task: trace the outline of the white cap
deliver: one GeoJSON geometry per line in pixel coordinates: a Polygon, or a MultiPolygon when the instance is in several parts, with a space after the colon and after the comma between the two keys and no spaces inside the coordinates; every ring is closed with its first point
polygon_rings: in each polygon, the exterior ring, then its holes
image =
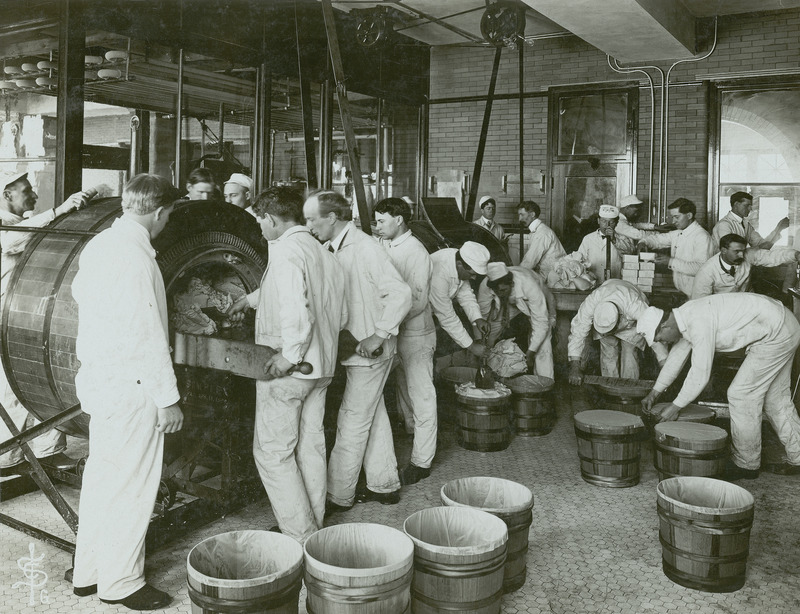
{"type": "Polygon", "coordinates": [[[232,183],[240,186],[244,188],[249,191],[252,190],[252,179],[248,176],[244,174],[240,173],[233,173],[230,177],[225,183],[225,185],[232,183]]]}
{"type": "Polygon", "coordinates": [[[637,321],[636,332],[643,335],[648,345],[652,346],[654,342],[654,337],[657,329],[663,317],[664,311],[658,308],[650,306],[646,308],[637,321]]]}
{"type": "Polygon", "coordinates": [[[410,206],[414,205],[415,204],[414,202],[410,197],[406,196],[402,196],[401,199],[402,200],[407,204],[410,206]]]}
{"type": "Polygon", "coordinates": [[[480,198],[478,203],[480,208],[482,209],[484,205],[487,201],[491,201],[495,203],[496,206],[496,203],[495,198],[489,195],[485,195],[480,198]]]}
{"type": "Polygon", "coordinates": [[[0,173],[0,190],[5,190],[8,186],[13,184],[20,180],[27,179],[28,173],[21,173],[18,171],[4,171],[0,173]]]}
{"type": "Polygon", "coordinates": [[[490,262],[487,266],[487,277],[489,281],[494,281],[502,278],[509,274],[509,269],[504,263],[500,262],[490,262]]]}
{"type": "Polygon", "coordinates": [[[633,205],[643,204],[643,201],[636,196],[637,195],[631,194],[633,195],[628,195],[624,197],[620,200],[619,207],[621,209],[633,205]]]}
{"type": "Polygon", "coordinates": [[[476,242],[468,241],[461,246],[458,252],[465,263],[474,271],[478,274],[483,275],[487,275],[487,266],[490,256],[488,249],[484,246],[476,242]]]}
{"type": "Polygon", "coordinates": [[[615,219],[619,217],[619,208],[615,206],[611,205],[601,205],[599,208],[598,214],[600,218],[609,219],[615,219]]]}
{"type": "Polygon", "coordinates": [[[613,302],[605,301],[598,304],[595,309],[593,316],[593,326],[596,331],[601,334],[606,334],[612,331],[617,324],[619,317],[619,311],[617,307],[613,302]]]}

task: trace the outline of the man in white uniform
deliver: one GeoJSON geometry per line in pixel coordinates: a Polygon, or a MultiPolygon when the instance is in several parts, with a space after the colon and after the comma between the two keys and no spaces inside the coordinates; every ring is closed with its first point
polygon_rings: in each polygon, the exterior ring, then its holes
{"type": "Polygon", "coordinates": [[[223,194],[225,202],[245,210],[253,215],[255,215],[251,202],[252,183],[252,179],[248,176],[242,173],[233,173],[223,186],[223,194]]]}
{"type": "Polygon", "coordinates": [[[552,329],[555,324],[555,305],[550,292],[541,276],[530,270],[519,266],[507,267],[504,263],[492,262],[488,264],[487,278],[482,282],[478,292],[477,300],[483,316],[491,326],[489,341],[490,346],[499,339],[507,338],[503,332],[518,333],[524,330],[528,335],[514,334],[518,345],[526,354],[529,370],[537,375],[553,379],[554,373],[552,346],[552,329]],[[522,323],[523,317],[527,322],[522,323]]]}
{"type": "Polygon", "coordinates": [[[523,201],[517,206],[519,222],[528,228],[531,234],[529,240],[530,246],[519,266],[537,271],[545,280],[558,259],[566,255],[565,251],[555,232],[540,220],[541,211],[539,205],[533,201],[523,201]]]}
{"type": "MultiPolygon", "coordinates": [[[[2,193],[0,200],[0,220],[3,226],[29,226],[39,228],[44,227],[60,216],[80,206],[91,198],[92,192],[81,192],[71,195],[62,205],[38,214],[26,217],[33,211],[38,198],[28,179],[28,173],[13,173],[0,174],[0,186],[2,193]]],[[[1,231],[0,238],[2,267],[0,271],[0,307],[4,303],[6,288],[19,259],[34,235],[30,233],[11,231],[1,231]]],[[[66,447],[66,440],[63,432],[53,429],[28,442],[32,452],[43,464],[62,469],[74,466],[75,462],[63,453],[66,447]]],[[[4,369],[0,365],[0,401],[19,432],[25,430],[26,424],[31,427],[39,423],[20,403],[7,380],[4,369]]],[[[25,465],[23,453],[19,447],[0,456],[0,475],[16,475],[25,465]]],[[[0,420],[0,442],[9,439],[12,435],[4,422],[0,420]]]]}
{"type": "Polygon", "coordinates": [[[709,233],[695,220],[696,208],[693,202],[684,198],[679,198],[668,206],[668,211],[677,230],[666,233],[652,233],[639,242],[640,248],[654,249],[670,248],[670,255],[657,254],[655,262],[658,268],[667,268],[673,272],[673,282],[676,288],[690,298],[695,276],[701,267],[716,251],[709,233]]]}
{"type": "MultiPolygon", "coordinates": [[[[641,290],[627,281],[613,279],[605,282],[586,297],[572,321],[568,345],[568,354],[570,366],[569,382],[579,386],[582,382],[582,360],[586,342],[590,335],[600,340],[600,363],[602,376],[639,379],[639,365],[636,350],[645,348],[645,337],[636,331],[636,322],[649,305],[647,299],[641,290]]],[[[666,347],[650,342],[659,364],[663,364],[667,357],[666,347]]]]}
{"type": "Polygon", "coordinates": [[[496,200],[489,195],[480,197],[479,204],[482,214],[474,223],[488,230],[499,240],[504,240],[505,234],[503,227],[494,220],[497,209],[496,200]]]}
{"type": "Polygon", "coordinates": [[[351,206],[342,195],[331,191],[323,191],[310,196],[304,206],[304,215],[312,233],[334,254],[344,270],[345,280],[344,290],[348,314],[347,330],[359,341],[355,354],[342,360],[347,372],[347,381],[338,415],[336,442],[330,456],[328,468],[328,510],[332,512],[352,508],[359,473],[363,463],[368,487],[359,500],[393,504],[399,501],[400,484],[390,424],[383,398],[383,389],[392,364],[400,325],[410,310],[412,303],[412,293],[379,243],[356,227],[351,221],[351,206]],[[382,353],[376,357],[377,348],[382,348],[382,353]]]}
{"type": "Polygon", "coordinates": [[[721,237],[719,242],[720,252],[709,259],[699,270],[694,279],[691,298],[694,299],[709,295],[733,292],[748,292],[751,288],[751,280],[752,266],[774,267],[792,262],[800,262],[800,252],[787,248],[776,248],[768,250],[746,247],[746,239],[740,235],[730,234],[721,237]]]}
{"type": "Polygon", "coordinates": [[[631,254],[636,252],[635,243],[630,239],[616,232],[619,219],[619,211],[616,206],[608,205],[600,205],[598,213],[598,229],[583,238],[577,252],[588,265],[589,269],[600,284],[606,279],[606,269],[609,268],[609,278],[620,278],[622,267],[622,254],[631,254]],[[610,260],[607,246],[610,241],[610,260]]]}
{"type": "Polygon", "coordinates": [[[781,219],[774,230],[765,238],[761,236],[747,219],[753,209],[753,198],[751,194],[739,191],[730,196],[731,210],[721,219],[717,222],[712,231],[712,237],[715,247],[719,247],[720,239],[727,234],[736,234],[745,238],[750,247],[768,250],[780,239],[781,232],[790,226],[790,222],[788,217],[781,219]]]}
{"type": "Polygon", "coordinates": [[[616,229],[616,234],[626,237],[635,243],[647,236],[649,232],[654,230],[654,226],[652,223],[636,221],[641,213],[644,202],[634,194],[623,197],[618,203],[619,213],[619,220],[616,229]]]}
{"type": "Polygon", "coordinates": [[[79,313],[76,352],[81,365],[76,378],[76,391],[84,411],[90,415],[90,454],[83,474],[73,581],[75,593],[82,596],[98,593],[102,602],[123,605],[134,610],[163,609],[172,598],[144,582],[145,538],[161,478],[164,434],[180,431],[184,419],[178,403],[180,397],[170,357],[165,289],[151,242],[166,226],[176,193],[165,178],[140,173],[125,185],[122,196],[123,216],[89,242],[80,256],[79,269],[71,288],[79,313]]]}
{"type": "Polygon", "coordinates": [[[792,362],[800,342],[800,325],[789,310],[773,299],[752,293],[729,293],[709,296],[690,301],[666,315],[652,307],[653,314],[643,318],[641,332],[650,339],[674,345],[652,391],[642,402],[648,412],[656,400],[676,378],[691,353],[691,368],[677,397],[660,412],[659,421],[675,420],[681,409],[696,399],[708,382],[715,352],[729,352],[746,349],[746,356],[727,392],[731,424],[731,461],[726,472],[726,479],[752,479],[758,476],[761,463],[761,433],[762,411],[766,414],[778,437],[785,447],[788,462],[766,465],[764,470],[785,475],[800,475],[800,419],[791,397],[790,384],[792,362]]]}
{"type": "Polygon", "coordinates": [[[451,248],[440,249],[430,256],[433,266],[430,294],[430,302],[433,312],[442,328],[461,348],[469,350],[473,355],[482,358],[487,348],[480,340],[490,332],[489,323],[483,318],[470,282],[478,275],[486,275],[490,255],[488,249],[479,243],[467,241],[459,249],[451,248]],[[474,340],[461,321],[454,308],[453,300],[457,300],[473,328],[472,333],[479,340],[474,340]]]}
{"type": "MultiPolygon", "coordinates": [[[[269,264],[259,289],[246,297],[247,305],[256,308],[256,343],[268,346],[279,351],[266,363],[266,374],[275,379],[256,381],[256,412],[253,451],[254,459],[281,531],[301,543],[323,526],[326,494],[326,451],[323,425],[326,391],[334,374],[339,332],[347,322],[347,310],[344,298],[344,273],[336,260],[312,235],[304,223],[302,196],[290,187],[272,187],[261,193],[253,206],[264,236],[269,242],[269,264]],[[301,362],[311,363],[312,372],[306,376],[293,368],[301,362]]],[[[240,299],[231,311],[238,311],[242,303],[240,299]]]]}
{"type": "Polygon", "coordinates": [[[420,241],[412,235],[406,224],[411,214],[410,207],[402,199],[389,198],[381,201],[375,206],[376,229],[391,260],[403,279],[411,287],[412,301],[411,309],[401,325],[397,339],[398,363],[395,373],[398,404],[408,430],[412,429],[414,437],[410,463],[400,471],[400,480],[403,485],[413,484],[430,475],[430,469],[436,450],[438,423],[436,393],[433,381],[433,356],[436,345],[436,333],[429,301],[432,267],[430,256],[420,241]]]}

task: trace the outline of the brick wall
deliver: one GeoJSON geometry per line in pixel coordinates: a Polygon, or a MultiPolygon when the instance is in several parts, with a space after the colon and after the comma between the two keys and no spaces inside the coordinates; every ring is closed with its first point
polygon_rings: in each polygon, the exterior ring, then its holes
{"type": "MultiPolygon", "coordinates": [[[[711,57],[701,62],[680,64],[672,71],[669,116],[670,141],[668,163],[667,200],[671,201],[681,195],[697,203],[700,222],[707,223],[708,113],[705,87],[699,77],[737,72],[797,69],[800,65],[800,10],[720,17],[717,48],[711,57]]],[[[492,48],[435,47],[431,52],[431,64],[428,175],[443,175],[452,169],[472,172],[485,105],[484,101],[437,104],[437,99],[487,95],[494,53],[492,48]]],[[[525,49],[525,88],[528,93],[544,93],[553,86],[630,82],[641,78],[640,74],[620,75],[608,67],[606,55],[576,37],[540,40],[525,49]]],[[[514,100],[495,101],[487,142],[479,193],[492,193],[498,197],[498,221],[509,223],[516,217],[513,208],[518,198],[511,188],[507,194],[500,192],[500,177],[518,173],[518,102],[514,100]]],[[[547,156],[547,97],[525,99],[525,143],[526,171],[544,169],[547,156]]],[[[642,86],[639,104],[636,190],[640,196],[647,195],[650,169],[650,92],[642,86]]],[[[516,94],[518,89],[516,52],[503,50],[496,94],[516,94]]],[[[546,197],[526,183],[526,195],[543,205],[546,197]]],[[[655,103],[656,119],[660,113],[658,88],[655,103]]],[[[671,63],[658,63],[666,71],[671,63]]],[[[657,182],[654,186],[654,198],[658,195],[657,182]]],[[[658,170],[657,151],[653,165],[658,170]]]]}

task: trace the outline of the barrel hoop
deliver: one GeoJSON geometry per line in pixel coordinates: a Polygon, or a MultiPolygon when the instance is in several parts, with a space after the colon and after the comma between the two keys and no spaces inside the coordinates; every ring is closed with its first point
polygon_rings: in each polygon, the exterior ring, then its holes
{"type": "Polygon", "coordinates": [[[306,587],[309,592],[320,597],[326,601],[342,603],[357,604],[371,603],[384,600],[395,593],[400,593],[409,587],[413,573],[412,567],[400,577],[390,582],[366,587],[344,587],[316,578],[306,570],[306,587]]]}
{"type": "Polygon", "coordinates": [[[504,426],[500,428],[490,429],[477,429],[464,427],[459,425],[459,429],[464,432],[473,433],[504,433],[509,430],[507,426],[504,426]]]}
{"type": "Polygon", "coordinates": [[[262,597],[241,601],[221,598],[216,596],[207,595],[195,589],[190,584],[188,588],[188,594],[192,602],[203,609],[222,614],[253,614],[267,610],[277,608],[293,601],[298,602],[302,583],[301,584],[299,576],[297,580],[282,590],[262,597]]]}
{"type": "Polygon", "coordinates": [[[432,598],[413,588],[412,589],[412,598],[426,605],[433,608],[438,612],[444,611],[464,613],[466,606],[470,612],[491,606],[501,600],[504,593],[502,588],[491,596],[480,600],[464,602],[445,602],[432,598]]]}
{"type": "Polygon", "coordinates": [[[478,563],[459,565],[459,569],[453,570],[451,565],[446,565],[420,559],[415,556],[414,569],[419,572],[438,577],[447,578],[476,578],[490,575],[501,569],[505,566],[506,558],[506,549],[504,548],[502,553],[492,559],[478,563]]]}
{"type": "Polygon", "coordinates": [[[696,562],[706,564],[729,564],[747,560],[749,552],[749,546],[742,551],[736,554],[726,555],[705,555],[688,551],[675,547],[664,539],[663,536],[659,536],[662,547],[666,550],[671,553],[696,562]]]}
{"type": "Polygon", "coordinates": [[[579,454],[580,460],[591,463],[597,465],[625,465],[634,463],[638,462],[640,458],[639,454],[625,459],[619,460],[600,460],[596,459],[579,454]]]}
{"type": "Polygon", "coordinates": [[[640,429],[641,432],[637,432],[632,434],[616,435],[593,435],[580,430],[576,426],[575,430],[577,437],[591,443],[606,443],[610,444],[629,443],[635,443],[643,441],[646,437],[646,432],[644,429],[640,429]]]}
{"type": "Polygon", "coordinates": [[[695,528],[702,529],[702,532],[713,535],[733,535],[746,532],[750,530],[753,522],[753,514],[739,521],[691,519],[670,512],[660,505],[658,511],[659,516],[664,518],[673,524],[685,528],[695,528]]]}
{"type": "Polygon", "coordinates": [[[638,484],[640,477],[637,465],[637,471],[635,475],[620,478],[614,477],[601,476],[594,474],[590,474],[582,470],[582,478],[589,483],[600,486],[619,487],[628,487],[638,484]]]}
{"type": "MultiPolygon", "coordinates": [[[[307,614],[324,614],[324,610],[318,613],[313,607],[308,598],[306,600],[306,608],[307,614]]],[[[396,613],[398,614],[412,614],[411,603],[410,598],[406,608],[401,612],[396,613]]]]}
{"type": "MultiPolygon", "coordinates": [[[[10,367],[11,361],[8,345],[8,320],[10,312],[10,302],[23,271],[37,245],[48,235],[43,233],[37,233],[28,244],[20,259],[15,267],[7,286],[3,304],[0,304],[2,311],[2,323],[0,327],[0,357],[7,376],[8,383],[15,396],[25,405],[26,395],[22,393],[14,372],[10,367]]],[[[115,207],[109,213],[104,215],[93,224],[89,230],[94,231],[100,227],[113,217],[118,217],[121,211],[115,207]]],[[[88,241],[89,237],[81,237],[76,240],[76,247],[78,252],[88,241]]],[[[74,247],[67,260],[73,260],[77,252],[74,247]]],[[[48,373],[48,382],[52,391],[54,385],[48,373]]],[[[51,227],[57,228],[60,221],[56,221],[51,227]]],[[[64,405],[60,403],[60,409],[67,409],[64,405]]]]}
{"type": "Polygon", "coordinates": [[[664,445],[656,441],[655,446],[656,450],[668,453],[671,453],[684,458],[692,458],[704,460],[723,459],[728,455],[727,445],[720,449],[702,451],[688,450],[671,446],[664,445]]]}
{"type": "Polygon", "coordinates": [[[716,574],[707,579],[688,573],[679,570],[673,566],[662,560],[662,564],[665,574],[671,579],[689,588],[704,590],[709,590],[713,592],[729,592],[737,590],[744,585],[745,577],[744,573],[722,578],[718,577],[718,568],[715,568],[716,574]]]}

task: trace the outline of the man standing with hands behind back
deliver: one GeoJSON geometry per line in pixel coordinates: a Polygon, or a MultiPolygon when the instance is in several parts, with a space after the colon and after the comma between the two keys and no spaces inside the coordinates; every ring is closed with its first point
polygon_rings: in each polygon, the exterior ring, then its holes
{"type": "Polygon", "coordinates": [[[89,241],[80,256],[79,269],[71,288],[78,307],[77,357],[81,364],[76,377],[76,391],[84,411],[91,416],[90,429],[91,452],[86,465],[81,491],[73,582],[75,595],[88,596],[97,592],[102,602],[123,605],[132,610],[155,610],[170,604],[171,596],[145,583],[144,573],[145,539],[162,474],[164,434],[181,430],[184,418],[178,403],[180,397],[170,355],[165,289],[151,242],[166,226],[177,194],[165,178],[141,173],[127,183],[122,192],[122,217],[89,241]]]}

